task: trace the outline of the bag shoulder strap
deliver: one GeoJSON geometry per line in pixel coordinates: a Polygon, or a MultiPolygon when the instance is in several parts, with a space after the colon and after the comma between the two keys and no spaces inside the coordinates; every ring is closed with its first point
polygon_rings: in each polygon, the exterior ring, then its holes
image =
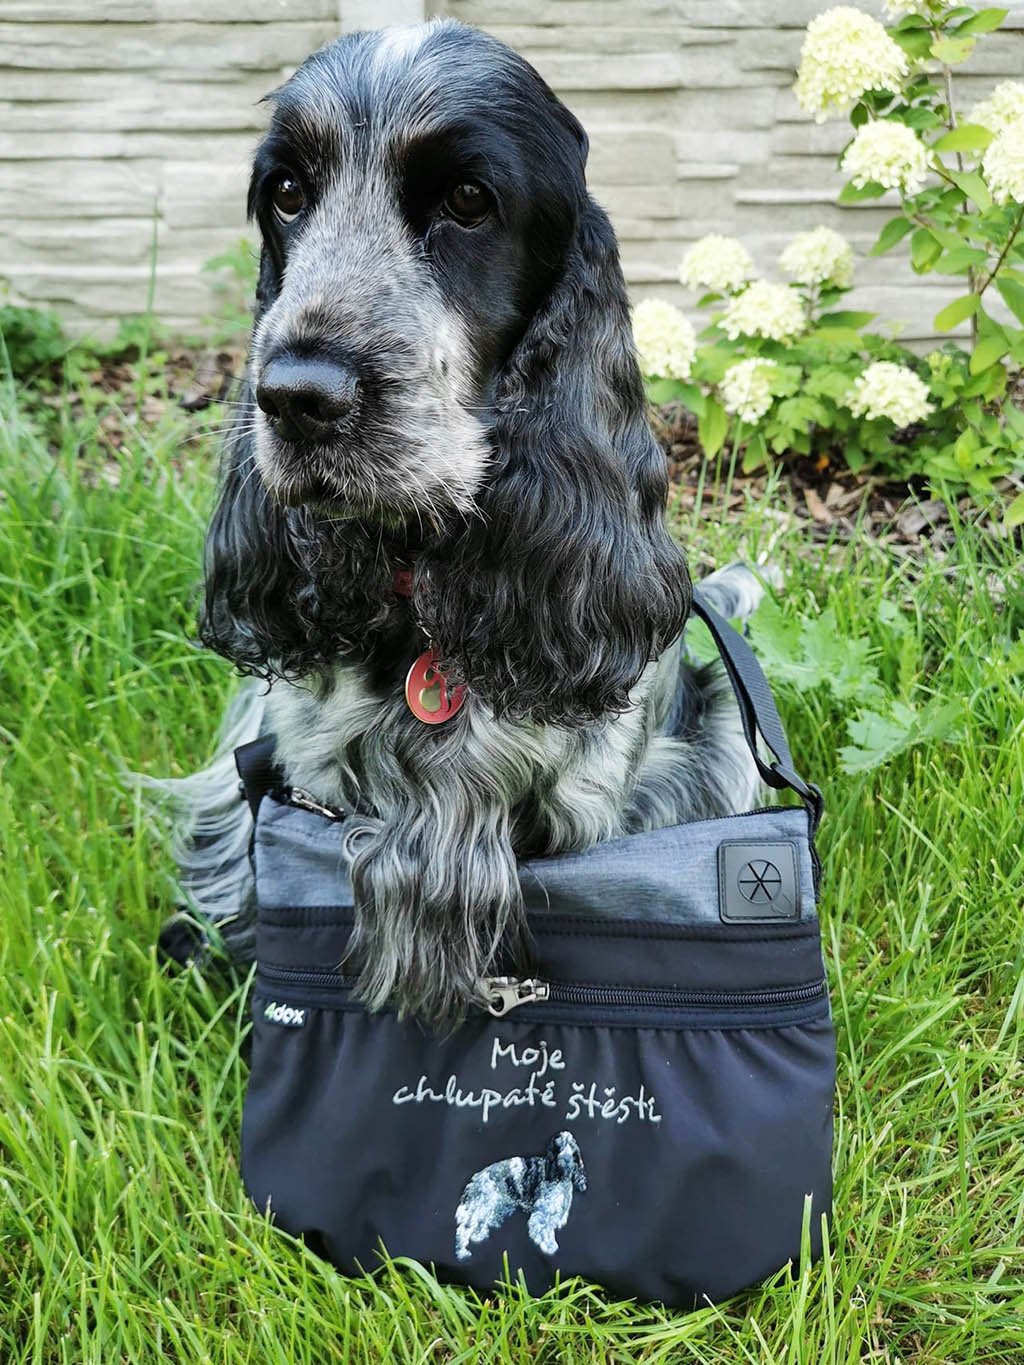
{"type": "Polygon", "coordinates": [[[795,770],[787,739],[774,698],[762,669],[746,639],[700,597],[700,591],[695,589],[692,605],[693,613],[705,623],[712,635],[726,669],[737,701],[744,734],[762,780],[775,790],[793,790],[806,805],[811,819],[812,836],[823,812],[823,797],[818,787],[805,781],[795,770]],[[772,756],[772,762],[766,762],[758,748],[758,736],[772,756]]]}
{"type": "Polygon", "coordinates": [[[269,792],[281,788],[283,781],[281,772],[274,762],[275,738],[274,734],[264,734],[234,750],[235,763],[240,777],[243,792],[255,820],[262,797],[269,792]]]}

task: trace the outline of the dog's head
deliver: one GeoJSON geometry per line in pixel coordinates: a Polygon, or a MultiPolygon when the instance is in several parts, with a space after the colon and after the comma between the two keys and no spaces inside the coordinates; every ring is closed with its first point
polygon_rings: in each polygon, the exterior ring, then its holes
{"type": "Polygon", "coordinates": [[[550,1139],[545,1154],[545,1176],[550,1182],[569,1181],[579,1192],[584,1192],[588,1185],[584,1166],[578,1143],[570,1132],[563,1131],[550,1139]]]}
{"type": "Polygon", "coordinates": [[[450,669],[500,712],[574,723],[622,706],[647,662],[681,629],[689,600],[685,563],[662,525],[666,465],[648,430],[614,234],[585,187],[585,132],[531,66],[498,40],[455,22],[354,34],[315,53],[275,96],[272,125],[256,156],[249,203],[264,239],[250,369],[256,408],[236,445],[209,541],[204,639],[248,668],[296,675],[344,655],[368,623],[366,598],[346,580],[362,570],[346,561],[360,545],[395,544],[415,552],[415,612],[450,669]]]}

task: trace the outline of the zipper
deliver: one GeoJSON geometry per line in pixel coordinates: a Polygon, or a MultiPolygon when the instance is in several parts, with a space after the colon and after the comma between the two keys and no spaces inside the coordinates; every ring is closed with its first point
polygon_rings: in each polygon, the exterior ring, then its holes
{"type": "Polygon", "coordinates": [[[341,821],[344,817],[344,812],[337,808],[327,806],[321,803],[310,793],[304,789],[297,787],[287,788],[285,793],[288,804],[301,809],[318,814],[332,821],[341,821]]]}
{"type": "Polygon", "coordinates": [[[260,963],[257,966],[257,975],[267,981],[282,985],[329,987],[345,990],[355,987],[357,976],[347,975],[339,971],[296,968],[260,963]]]}
{"type": "Polygon", "coordinates": [[[759,990],[713,991],[701,990],[683,990],[660,987],[623,987],[552,982],[544,982],[534,978],[519,980],[508,977],[484,979],[482,993],[489,998],[488,1012],[499,1018],[522,1005],[540,1002],[585,1006],[591,1005],[631,1008],[687,1008],[732,1009],[773,1007],[806,1003],[821,998],[825,989],[824,981],[799,986],[759,990]]]}
{"type": "Polygon", "coordinates": [[[551,988],[548,983],[535,978],[519,979],[508,976],[486,978],[482,980],[480,994],[486,1002],[486,1010],[495,1017],[502,1017],[514,1009],[523,1005],[547,1001],[551,996],[551,988]]]}
{"type": "MultiPolygon", "coordinates": [[[[481,979],[479,994],[484,1007],[492,1016],[500,1018],[523,1006],[540,1004],[662,1010],[685,1009],[730,1010],[777,1008],[811,1003],[824,998],[826,986],[824,980],[795,986],[764,989],[721,991],[656,987],[629,987],[544,981],[540,979],[500,976],[481,979]]],[[[355,986],[357,977],[340,972],[260,964],[257,974],[269,983],[350,990],[355,986]]]]}

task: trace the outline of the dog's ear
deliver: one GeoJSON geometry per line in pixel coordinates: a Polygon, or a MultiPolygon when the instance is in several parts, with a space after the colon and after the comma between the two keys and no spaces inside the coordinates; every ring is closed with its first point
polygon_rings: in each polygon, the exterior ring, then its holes
{"type": "Polygon", "coordinates": [[[279,665],[302,647],[294,615],[295,588],[300,575],[285,511],[268,495],[257,470],[248,428],[254,403],[251,391],[246,385],[238,411],[240,415],[224,449],[220,489],[207,534],[204,555],[204,594],[199,626],[200,637],[205,645],[230,659],[243,671],[267,676],[280,670],[279,665]]]}
{"type": "Polygon", "coordinates": [[[198,631],[203,644],[233,661],[241,671],[264,677],[302,677],[330,666],[341,656],[367,657],[366,639],[385,622],[391,600],[391,570],[379,551],[379,534],[357,522],[323,523],[307,508],[284,508],[269,494],[256,465],[252,429],[255,401],[247,384],[239,402],[235,426],[224,450],[220,490],[206,537],[204,560],[204,594],[198,631]]]}
{"type": "Polygon", "coordinates": [[[264,243],[260,252],[259,269],[256,290],[254,313],[254,324],[258,324],[265,313],[271,306],[279,294],[281,285],[281,272],[280,267],[270,246],[264,243]]]}
{"type": "Polygon", "coordinates": [[[562,274],[529,326],[501,374],[493,427],[494,458],[489,484],[478,497],[481,515],[426,557],[416,579],[423,624],[444,651],[444,666],[502,714],[559,724],[579,725],[628,706],[629,693],[646,667],[682,629],[689,606],[689,582],[683,554],[664,528],[667,461],[650,433],[614,233],[605,213],[587,197],[562,274]]]}
{"type": "Polygon", "coordinates": [[[549,1140],[544,1152],[544,1169],[545,1179],[553,1183],[561,1180],[564,1174],[562,1166],[561,1135],[556,1135],[549,1140]]]}

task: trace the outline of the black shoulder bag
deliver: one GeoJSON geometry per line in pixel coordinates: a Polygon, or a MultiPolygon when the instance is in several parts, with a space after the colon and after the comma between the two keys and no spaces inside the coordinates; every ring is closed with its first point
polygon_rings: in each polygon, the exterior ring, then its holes
{"type": "Polygon", "coordinates": [[[586,852],[524,862],[520,873],[535,950],[528,977],[491,979],[491,1005],[442,1038],[387,1011],[371,1015],[353,998],[342,964],[354,913],[343,848],[344,823],[276,789],[263,742],[239,751],[239,765],[257,815],[253,846],[258,912],[252,1067],[244,1109],[241,1169],[256,1205],[345,1271],[372,1270],[381,1249],[429,1264],[440,1278],[489,1290],[507,1265],[536,1293],[564,1276],[581,1275],[615,1293],[687,1307],[728,1296],[799,1258],[804,1228],[817,1255],[823,1214],[830,1212],[834,1042],[816,912],[818,866],[813,844],[821,796],[796,774],[771,693],[747,643],[698,601],[728,669],[752,752],[768,785],[797,792],[803,803],[670,827],[603,843],[586,852]]]}

